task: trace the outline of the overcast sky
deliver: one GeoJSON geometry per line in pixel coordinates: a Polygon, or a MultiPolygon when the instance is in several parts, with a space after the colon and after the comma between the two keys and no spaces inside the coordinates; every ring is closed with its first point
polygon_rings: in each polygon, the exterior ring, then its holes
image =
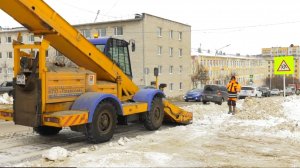
{"type": "MultiPolygon", "coordinates": [[[[227,53],[256,54],[260,54],[261,48],[266,47],[288,46],[292,44],[300,45],[300,0],[184,0],[125,0],[112,0],[108,1],[100,0],[44,0],[68,21],[72,24],[86,23],[94,21],[97,11],[100,10],[100,14],[97,21],[115,20],[133,18],[135,13],[147,13],[168,19],[188,24],[192,26],[192,50],[196,50],[200,45],[203,50],[209,49],[213,51],[228,45],[223,51],[227,53]]],[[[5,27],[10,27],[21,26],[12,20],[8,15],[1,11],[0,14],[0,26],[5,27]]]]}

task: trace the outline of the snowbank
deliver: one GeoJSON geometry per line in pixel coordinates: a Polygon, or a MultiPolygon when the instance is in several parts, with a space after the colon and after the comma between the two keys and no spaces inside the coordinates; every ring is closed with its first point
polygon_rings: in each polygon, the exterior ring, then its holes
{"type": "Polygon", "coordinates": [[[13,104],[13,98],[6,93],[5,93],[1,95],[0,96],[0,104],[13,104]]]}

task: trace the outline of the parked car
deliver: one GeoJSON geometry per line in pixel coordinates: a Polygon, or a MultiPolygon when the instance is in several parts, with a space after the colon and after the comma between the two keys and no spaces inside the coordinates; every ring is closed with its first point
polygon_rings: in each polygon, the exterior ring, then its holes
{"type": "Polygon", "coordinates": [[[269,88],[267,87],[259,87],[259,91],[263,92],[262,93],[262,96],[266,97],[270,97],[271,95],[271,93],[269,92],[271,92],[269,88]]]}
{"type": "Polygon", "coordinates": [[[272,94],[270,95],[275,95],[279,96],[280,94],[280,90],[278,89],[272,89],[270,93],[272,94]]]}
{"type": "Polygon", "coordinates": [[[223,104],[221,103],[228,99],[228,94],[227,90],[225,86],[217,85],[207,85],[204,87],[203,94],[203,104],[206,104],[208,102],[213,102],[220,105],[223,104]]]}
{"type": "Polygon", "coordinates": [[[7,81],[3,82],[0,86],[0,94],[7,93],[11,96],[13,91],[13,85],[12,81],[7,81]]]}
{"type": "Polygon", "coordinates": [[[294,94],[294,92],[292,88],[291,87],[287,87],[285,90],[285,94],[286,96],[290,96],[294,94]]]}
{"type": "Polygon", "coordinates": [[[238,95],[239,99],[243,99],[247,97],[262,97],[262,93],[263,92],[259,91],[259,88],[254,86],[243,86],[241,89],[240,93],[238,95]]]}
{"type": "Polygon", "coordinates": [[[199,89],[195,88],[197,89],[193,89],[187,92],[183,98],[186,102],[191,101],[198,101],[198,102],[202,101],[202,95],[203,89],[199,89]]]}

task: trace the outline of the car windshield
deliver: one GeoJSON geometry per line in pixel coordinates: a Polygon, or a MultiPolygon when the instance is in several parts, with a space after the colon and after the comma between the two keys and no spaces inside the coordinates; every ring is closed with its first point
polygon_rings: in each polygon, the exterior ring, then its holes
{"type": "Polygon", "coordinates": [[[241,90],[254,90],[254,88],[250,87],[242,87],[241,90]]]}
{"type": "Polygon", "coordinates": [[[209,85],[205,86],[204,90],[207,91],[214,91],[218,90],[218,87],[213,85],[209,85]]]}

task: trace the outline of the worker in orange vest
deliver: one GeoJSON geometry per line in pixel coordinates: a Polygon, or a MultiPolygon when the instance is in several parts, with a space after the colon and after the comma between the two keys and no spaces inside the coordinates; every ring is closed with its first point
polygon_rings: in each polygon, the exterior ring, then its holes
{"type": "Polygon", "coordinates": [[[236,104],[237,98],[237,94],[240,90],[241,89],[241,85],[236,81],[236,77],[234,76],[232,76],[230,81],[227,85],[227,90],[229,95],[228,96],[228,102],[229,110],[228,114],[232,113],[234,115],[236,111],[236,104]]]}

